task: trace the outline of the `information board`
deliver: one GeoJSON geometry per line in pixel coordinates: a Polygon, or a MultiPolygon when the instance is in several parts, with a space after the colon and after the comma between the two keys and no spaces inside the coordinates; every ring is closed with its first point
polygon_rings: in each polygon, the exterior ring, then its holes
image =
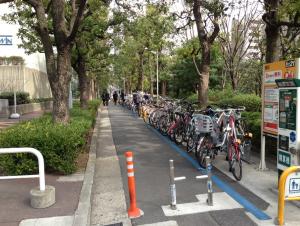
{"type": "Polygon", "coordinates": [[[268,134],[275,135],[275,137],[278,133],[279,105],[278,107],[279,95],[277,86],[275,82],[276,79],[280,79],[299,78],[299,72],[297,69],[299,62],[300,58],[294,59],[296,60],[280,61],[276,62],[267,64],[264,65],[263,79],[262,112],[263,116],[262,117],[262,123],[263,133],[268,134]]]}

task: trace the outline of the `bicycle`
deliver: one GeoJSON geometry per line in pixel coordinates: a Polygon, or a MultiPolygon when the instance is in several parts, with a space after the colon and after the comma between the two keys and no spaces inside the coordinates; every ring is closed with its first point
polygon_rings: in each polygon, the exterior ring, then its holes
{"type": "Polygon", "coordinates": [[[202,121],[204,121],[207,126],[205,133],[199,140],[195,154],[200,166],[206,167],[205,162],[205,157],[208,156],[213,160],[218,153],[218,151],[227,151],[227,156],[229,164],[229,170],[238,182],[242,177],[242,156],[244,152],[245,147],[251,148],[251,133],[247,133],[243,130],[242,125],[239,121],[240,112],[246,109],[244,108],[239,108],[237,109],[232,109],[218,110],[214,112],[217,113],[213,116],[203,116],[202,121]],[[243,137],[243,141],[239,139],[238,135],[243,137]]]}

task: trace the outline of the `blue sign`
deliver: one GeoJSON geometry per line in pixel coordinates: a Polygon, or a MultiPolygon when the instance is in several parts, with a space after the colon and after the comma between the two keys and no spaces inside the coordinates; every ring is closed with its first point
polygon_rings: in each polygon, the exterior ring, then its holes
{"type": "Polygon", "coordinates": [[[12,35],[0,35],[0,45],[12,45],[13,44],[12,41],[12,35]]]}
{"type": "Polygon", "coordinates": [[[291,132],[290,134],[290,138],[291,142],[295,142],[296,140],[296,133],[295,132],[291,132]]]}

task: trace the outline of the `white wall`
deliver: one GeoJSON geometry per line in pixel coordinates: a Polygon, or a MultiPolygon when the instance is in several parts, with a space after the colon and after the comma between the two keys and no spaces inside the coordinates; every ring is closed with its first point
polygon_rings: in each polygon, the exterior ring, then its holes
{"type": "Polygon", "coordinates": [[[29,55],[25,54],[25,50],[21,48],[17,48],[19,43],[20,45],[21,41],[17,36],[18,29],[18,25],[13,24],[9,24],[1,20],[1,18],[3,14],[8,12],[9,11],[8,4],[0,4],[0,31],[0,35],[12,35],[12,45],[0,45],[0,56],[20,56],[24,58],[25,60],[25,66],[29,68],[35,69],[46,73],[46,69],[45,58],[44,53],[36,53],[29,55]]]}

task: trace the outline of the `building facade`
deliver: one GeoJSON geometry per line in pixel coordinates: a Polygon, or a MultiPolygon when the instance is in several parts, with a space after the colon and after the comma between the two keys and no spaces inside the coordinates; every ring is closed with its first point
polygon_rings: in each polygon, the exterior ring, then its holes
{"type": "MultiPolygon", "coordinates": [[[[19,44],[21,44],[21,40],[17,36],[19,25],[9,24],[2,20],[0,20],[0,92],[13,91],[13,90],[20,91],[28,92],[30,94],[30,98],[48,98],[52,96],[46,70],[45,55],[42,53],[36,53],[28,55],[26,54],[24,49],[18,47],[19,44]],[[17,63],[19,62],[14,62],[13,58],[24,58],[24,64],[17,63]],[[11,60],[4,60],[6,59],[13,59],[11,60]]],[[[0,4],[0,18],[2,17],[1,13],[8,12],[4,9],[9,7],[4,4],[0,4]]]]}

